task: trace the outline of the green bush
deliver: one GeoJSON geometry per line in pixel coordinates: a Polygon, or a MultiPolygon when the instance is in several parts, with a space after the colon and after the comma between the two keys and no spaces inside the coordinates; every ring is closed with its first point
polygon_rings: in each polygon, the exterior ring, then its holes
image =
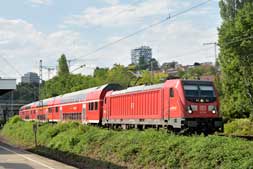
{"type": "MultiPolygon", "coordinates": [[[[151,129],[143,131],[132,130],[118,131],[104,129],[96,127],[84,126],[80,123],[65,123],[51,124],[45,123],[40,126],[38,132],[38,141],[41,146],[36,152],[46,153],[50,156],[62,156],[57,153],[53,153],[56,151],[65,152],[64,155],[71,153],[80,156],[74,157],[78,162],[82,155],[84,158],[97,159],[110,162],[114,164],[126,166],[129,168],[212,168],[250,168],[253,164],[253,142],[233,138],[214,136],[180,136],[166,133],[165,131],[156,131],[151,129]],[[48,149],[43,150],[44,146],[48,149]]],[[[28,146],[33,145],[33,135],[32,126],[34,122],[28,122],[18,121],[12,124],[10,120],[1,131],[1,135],[8,139],[13,143],[28,146]]]]}
{"type": "Polygon", "coordinates": [[[224,127],[224,133],[228,135],[252,135],[253,137],[253,121],[252,121],[249,119],[237,119],[230,122],[226,123],[224,127]]]}
{"type": "Polygon", "coordinates": [[[14,124],[20,121],[22,121],[22,119],[17,115],[13,116],[13,117],[9,119],[8,123],[10,124],[14,124]]]}

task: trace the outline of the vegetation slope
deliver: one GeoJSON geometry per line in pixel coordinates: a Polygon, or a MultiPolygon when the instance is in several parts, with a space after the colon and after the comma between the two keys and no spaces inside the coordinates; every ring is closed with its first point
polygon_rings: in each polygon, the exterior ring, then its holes
{"type": "Polygon", "coordinates": [[[34,149],[34,136],[32,128],[34,122],[23,122],[16,116],[9,121],[4,127],[1,132],[1,136],[8,139],[12,143],[28,147],[37,152],[57,159],[66,161],[81,168],[135,168],[249,168],[253,166],[253,142],[233,138],[214,136],[181,136],[169,134],[164,131],[147,130],[143,131],[130,130],[124,131],[117,131],[88,126],[84,126],[78,123],[71,122],[67,123],[49,124],[47,123],[41,124],[38,130],[38,141],[40,146],[34,149]]]}

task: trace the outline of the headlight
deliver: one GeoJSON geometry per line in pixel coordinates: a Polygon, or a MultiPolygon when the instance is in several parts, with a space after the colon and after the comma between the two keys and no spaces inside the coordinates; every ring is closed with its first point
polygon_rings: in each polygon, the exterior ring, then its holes
{"type": "Polygon", "coordinates": [[[212,113],[215,114],[216,112],[215,108],[213,111],[212,109],[212,113]]]}
{"type": "Polygon", "coordinates": [[[187,107],[187,112],[190,114],[194,113],[193,112],[192,107],[190,106],[187,107]]]}

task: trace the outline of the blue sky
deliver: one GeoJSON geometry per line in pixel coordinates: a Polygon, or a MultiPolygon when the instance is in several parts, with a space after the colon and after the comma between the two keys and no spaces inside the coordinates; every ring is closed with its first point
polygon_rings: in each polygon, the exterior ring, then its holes
{"type": "Polygon", "coordinates": [[[0,55],[10,62],[19,72],[15,71],[3,60],[0,61],[1,70],[0,75],[4,77],[8,76],[17,78],[28,71],[33,71],[38,72],[38,67],[39,59],[43,59],[44,64],[50,66],[56,66],[58,57],[64,52],[68,58],[80,58],[80,60],[73,62],[71,70],[81,64],[86,64],[88,68],[81,70],[77,73],[91,73],[94,66],[106,67],[110,67],[115,63],[126,65],[130,63],[130,49],[144,45],[147,45],[153,48],[153,55],[160,63],[173,61],[177,61],[183,64],[191,64],[195,62],[206,62],[214,60],[212,46],[207,47],[202,45],[205,42],[212,42],[217,41],[217,29],[221,22],[219,15],[218,0],[212,0],[203,6],[189,12],[174,19],[112,46],[91,55],[86,55],[103,45],[119,39],[139,29],[156,22],[170,15],[174,14],[204,1],[205,0],[99,0],[34,0],[10,0],[1,2],[0,11],[0,55]],[[202,50],[198,53],[193,51],[202,50]]]}

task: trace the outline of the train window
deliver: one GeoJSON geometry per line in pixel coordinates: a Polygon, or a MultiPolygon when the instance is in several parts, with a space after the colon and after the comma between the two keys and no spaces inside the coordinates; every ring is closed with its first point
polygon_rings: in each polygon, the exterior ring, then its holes
{"type": "Polygon", "coordinates": [[[95,105],[94,110],[98,110],[98,102],[95,102],[95,105]]]}
{"type": "Polygon", "coordinates": [[[55,111],[58,112],[59,110],[59,108],[57,107],[55,107],[55,111]]]}
{"type": "Polygon", "coordinates": [[[94,103],[92,101],[91,106],[91,110],[94,110],[94,103]]]}
{"type": "Polygon", "coordinates": [[[204,86],[200,85],[199,88],[200,86],[200,93],[201,97],[215,97],[213,86],[204,86]]]}
{"type": "Polygon", "coordinates": [[[172,88],[170,88],[170,97],[174,97],[174,89],[172,88]]]}
{"type": "Polygon", "coordinates": [[[198,97],[199,95],[198,86],[196,85],[184,85],[184,89],[186,97],[198,97]]]}
{"type": "Polygon", "coordinates": [[[94,103],[92,102],[90,103],[89,104],[89,110],[94,110],[94,103]]]}

